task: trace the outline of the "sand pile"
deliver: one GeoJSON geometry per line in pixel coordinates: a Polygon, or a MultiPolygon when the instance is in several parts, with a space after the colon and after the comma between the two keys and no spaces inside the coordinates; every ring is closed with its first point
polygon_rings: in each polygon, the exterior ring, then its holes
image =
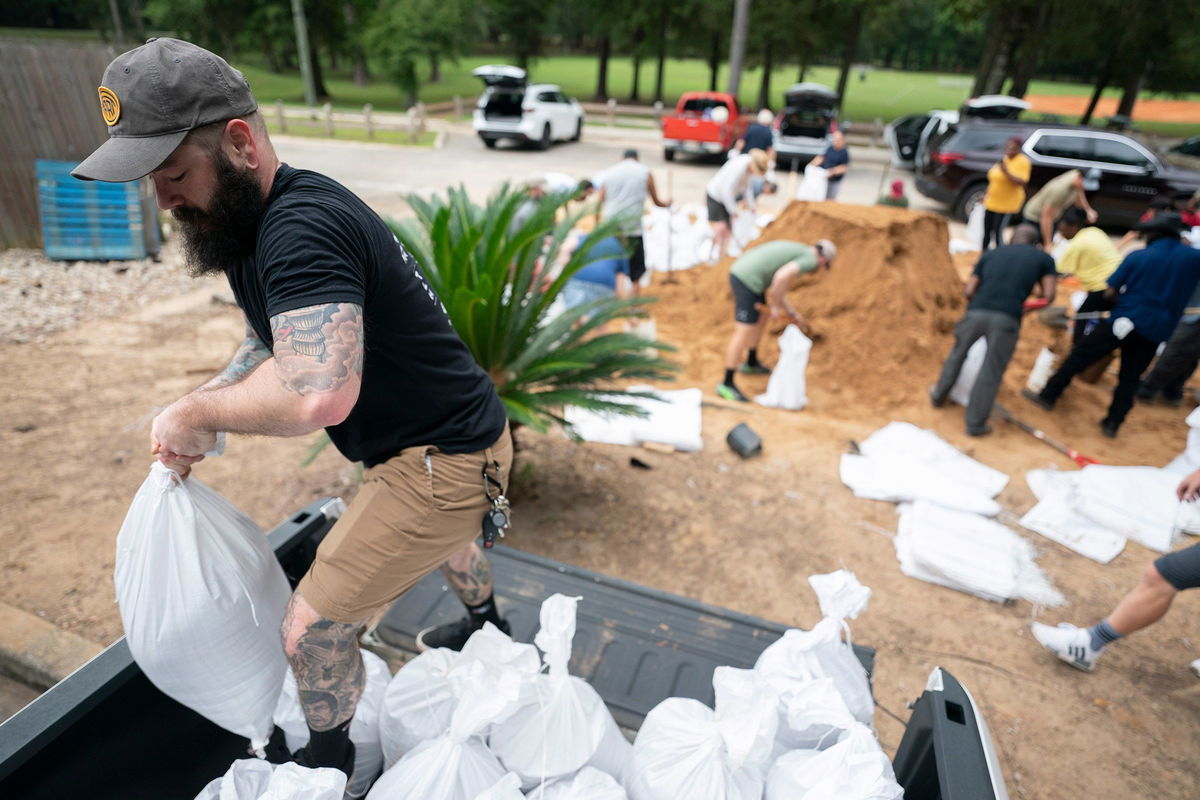
{"type": "MultiPolygon", "coordinates": [[[[806,317],[818,341],[813,349],[808,374],[811,392],[818,400],[823,393],[833,406],[845,402],[881,410],[911,403],[935,378],[952,340],[952,329],[966,305],[961,295],[962,283],[948,252],[948,233],[945,219],[930,213],[832,203],[792,202],[763,233],[758,243],[785,238],[809,243],[828,237],[840,250],[833,270],[805,276],[790,294],[791,303],[806,317]]],[[[653,310],[660,339],[678,346],[685,380],[710,390],[721,379],[724,353],[732,327],[732,295],[728,281],[729,259],[714,267],[700,267],[677,274],[677,283],[668,284],[658,275],[650,293],[661,299],[653,310]]],[[[778,351],[773,337],[768,336],[761,351],[766,363],[773,363],[778,351]]],[[[746,390],[763,391],[765,379],[739,379],[746,390]]],[[[770,326],[776,333],[782,329],[783,320],[770,326]]]]}

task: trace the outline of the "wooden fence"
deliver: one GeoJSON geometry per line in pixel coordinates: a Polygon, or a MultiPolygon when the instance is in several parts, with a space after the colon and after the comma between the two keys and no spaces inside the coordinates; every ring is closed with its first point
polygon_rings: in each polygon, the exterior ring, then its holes
{"type": "Polygon", "coordinates": [[[105,45],[0,38],[0,188],[0,247],[41,247],[41,238],[35,165],[36,159],[81,160],[107,139],[100,112],[97,91],[104,69],[115,54],[105,45]]]}

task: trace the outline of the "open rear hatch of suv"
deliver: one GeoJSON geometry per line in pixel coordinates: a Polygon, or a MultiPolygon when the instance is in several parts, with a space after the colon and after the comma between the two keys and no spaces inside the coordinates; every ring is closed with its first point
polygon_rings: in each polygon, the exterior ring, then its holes
{"type": "Polygon", "coordinates": [[[779,135],[786,139],[801,139],[824,140],[828,134],[831,122],[835,119],[838,97],[837,93],[824,85],[813,83],[800,83],[792,86],[785,93],[785,107],[779,122],[779,135]]]}
{"type": "Polygon", "coordinates": [[[521,68],[505,65],[486,65],[472,70],[472,75],[482,80],[487,87],[481,103],[485,119],[492,120],[519,120],[522,115],[522,108],[527,80],[527,72],[521,68]]]}

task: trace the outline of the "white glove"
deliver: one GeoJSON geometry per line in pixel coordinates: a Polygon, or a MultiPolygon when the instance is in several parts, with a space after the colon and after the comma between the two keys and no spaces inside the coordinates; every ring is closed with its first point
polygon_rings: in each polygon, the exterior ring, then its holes
{"type": "Polygon", "coordinates": [[[1134,330],[1134,324],[1128,317],[1122,317],[1113,321],[1112,326],[1113,334],[1119,340],[1123,340],[1128,334],[1134,330]]]}

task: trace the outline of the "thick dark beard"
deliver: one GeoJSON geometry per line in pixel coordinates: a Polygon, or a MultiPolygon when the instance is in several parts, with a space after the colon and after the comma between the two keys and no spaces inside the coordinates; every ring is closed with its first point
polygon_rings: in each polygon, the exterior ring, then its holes
{"type": "Polygon", "coordinates": [[[253,255],[259,225],[268,203],[252,171],[235,167],[222,150],[218,149],[213,156],[216,185],[208,212],[190,208],[176,208],[170,212],[179,225],[186,268],[193,278],[223,273],[239,266],[243,259],[253,255]]]}

